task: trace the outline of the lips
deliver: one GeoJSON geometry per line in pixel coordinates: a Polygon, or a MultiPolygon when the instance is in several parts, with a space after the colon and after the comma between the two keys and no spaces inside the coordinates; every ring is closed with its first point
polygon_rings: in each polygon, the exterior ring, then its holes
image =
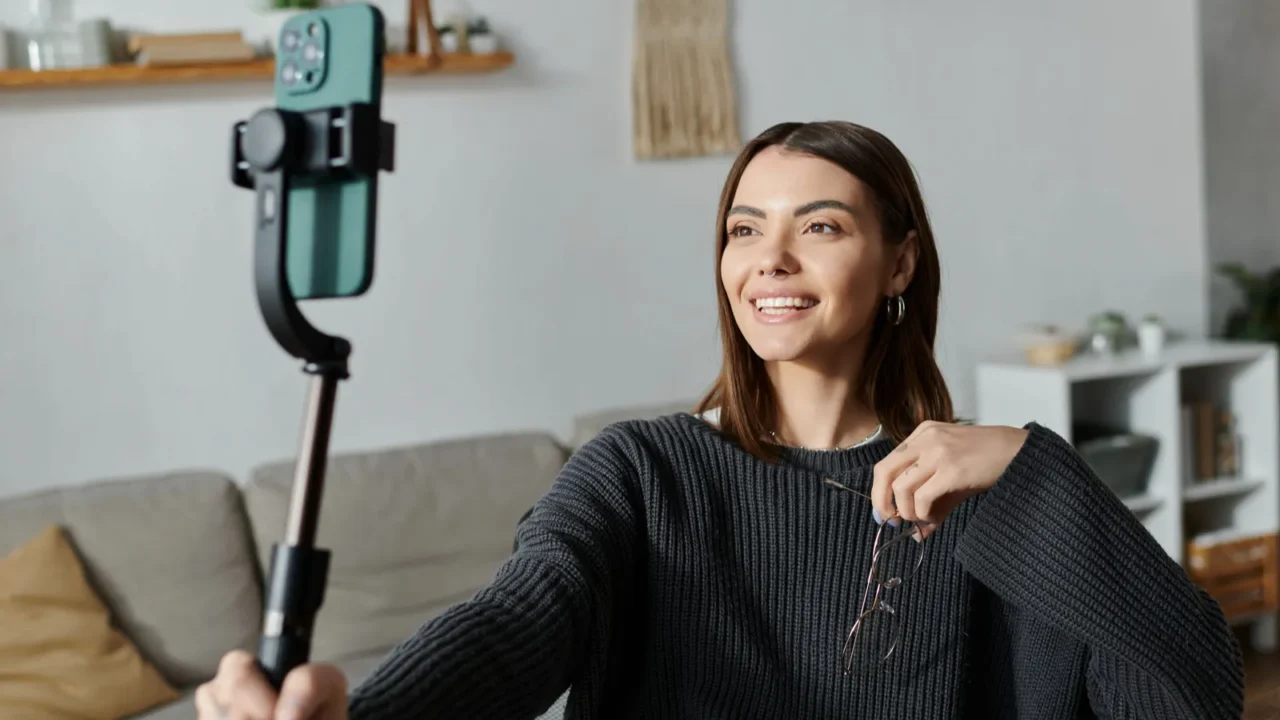
{"type": "Polygon", "coordinates": [[[773,297],[762,297],[754,299],[753,304],[758,311],[768,314],[784,314],[791,311],[808,309],[818,304],[817,299],[801,296],[777,296],[773,297]]]}
{"type": "Polygon", "coordinates": [[[801,319],[812,313],[821,302],[814,296],[792,291],[773,291],[753,295],[748,299],[753,308],[753,316],[758,322],[766,324],[783,324],[801,319]]]}

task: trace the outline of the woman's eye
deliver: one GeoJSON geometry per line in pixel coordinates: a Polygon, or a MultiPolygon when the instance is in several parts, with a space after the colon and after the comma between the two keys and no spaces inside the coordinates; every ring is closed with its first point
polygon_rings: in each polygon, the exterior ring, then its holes
{"type": "Polygon", "coordinates": [[[729,231],[728,235],[731,237],[742,237],[754,232],[752,228],[745,226],[737,226],[729,231]]]}
{"type": "Polygon", "coordinates": [[[809,225],[809,230],[825,234],[839,233],[839,228],[829,223],[821,222],[814,222],[809,225]]]}

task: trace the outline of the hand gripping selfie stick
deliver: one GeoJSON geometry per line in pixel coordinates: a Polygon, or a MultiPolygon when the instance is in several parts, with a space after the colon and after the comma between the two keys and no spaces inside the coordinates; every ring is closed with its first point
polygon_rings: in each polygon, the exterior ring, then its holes
{"type": "Polygon", "coordinates": [[[379,105],[358,104],[302,113],[272,109],[259,110],[249,121],[236,123],[233,133],[232,181],[235,185],[255,191],[254,234],[255,285],[261,313],[273,337],[286,352],[304,362],[303,371],[312,376],[301,447],[295,470],[284,542],[273,545],[258,662],[268,679],[278,690],[289,671],[309,660],[313,621],[323,601],[330,553],[315,546],[337,383],[349,377],[348,366],[351,344],[343,338],[325,334],[310,324],[300,311],[287,280],[286,245],[290,187],[297,179],[317,180],[337,176],[371,176],[394,169],[394,125],[381,120],[379,105]]]}

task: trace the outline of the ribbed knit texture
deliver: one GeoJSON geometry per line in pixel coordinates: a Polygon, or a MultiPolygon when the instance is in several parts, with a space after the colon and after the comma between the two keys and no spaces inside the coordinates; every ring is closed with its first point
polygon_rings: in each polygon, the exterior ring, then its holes
{"type": "Polygon", "coordinates": [[[353,720],[405,718],[534,718],[572,686],[566,718],[900,718],[914,720],[965,718],[1141,718],[1153,720],[1235,720],[1244,711],[1241,653],[1216,603],[1198,589],[1061,437],[1034,423],[1024,446],[992,490],[961,505],[925,543],[924,565],[908,582],[886,594],[901,622],[901,643],[889,661],[846,677],[840,672],[841,647],[859,609],[876,529],[868,500],[823,484],[826,477],[866,491],[876,462],[893,449],[889,440],[834,452],[790,450],[779,463],[761,463],[692,414],[616,424],[574,454],[551,490],[517,532],[518,548],[488,588],[427,624],[395,650],[351,695],[353,720]]]}

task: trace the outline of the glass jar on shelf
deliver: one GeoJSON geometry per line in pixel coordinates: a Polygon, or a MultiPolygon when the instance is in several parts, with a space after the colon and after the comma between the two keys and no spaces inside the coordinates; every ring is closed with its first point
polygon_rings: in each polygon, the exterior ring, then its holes
{"type": "Polygon", "coordinates": [[[79,33],[73,17],[71,0],[30,0],[30,23],[28,29],[27,56],[30,69],[38,71],[81,66],[81,47],[79,33]]]}

